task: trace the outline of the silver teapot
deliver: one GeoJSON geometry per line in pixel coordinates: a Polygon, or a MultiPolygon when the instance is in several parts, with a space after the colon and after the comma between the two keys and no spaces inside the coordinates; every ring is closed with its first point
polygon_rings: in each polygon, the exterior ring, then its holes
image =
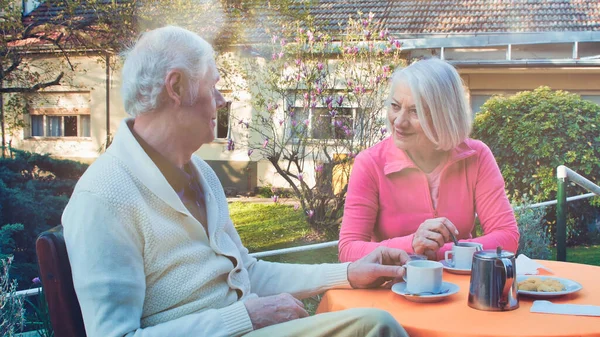
{"type": "Polygon", "coordinates": [[[505,311],[517,309],[519,305],[517,293],[515,254],[507,251],[503,251],[500,246],[495,250],[485,250],[477,252],[473,255],[473,260],[468,300],[468,305],[473,308],[481,310],[492,311],[505,311]]]}

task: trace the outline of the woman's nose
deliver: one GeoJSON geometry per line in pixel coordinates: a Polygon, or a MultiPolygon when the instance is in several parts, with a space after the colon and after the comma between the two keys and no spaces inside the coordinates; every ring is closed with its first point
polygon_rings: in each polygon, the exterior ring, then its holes
{"type": "Polygon", "coordinates": [[[399,127],[406,127],[408,124],[409,123],[406,117],[406,114],[401,112],[395,117],[394,122],[394,126],[399,127]]]}

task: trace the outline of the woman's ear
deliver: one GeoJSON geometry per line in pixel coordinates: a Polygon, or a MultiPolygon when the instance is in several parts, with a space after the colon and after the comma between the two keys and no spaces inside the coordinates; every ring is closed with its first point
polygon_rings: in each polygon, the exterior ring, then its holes
{"type": "Polygon", "coordinates": [[[165,85],[168,96],[173,102],[177,106],[181,106],[183,99],[184,85],[183,76],[180,71],[176,70],[170,70],[166,76],[165,85]]]}

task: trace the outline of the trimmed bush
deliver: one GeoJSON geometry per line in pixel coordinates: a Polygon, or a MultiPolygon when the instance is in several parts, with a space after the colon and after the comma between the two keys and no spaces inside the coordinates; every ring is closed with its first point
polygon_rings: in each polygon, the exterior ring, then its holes
{"type": "MultiPolygon", "coordinates": [[[[551,200],[556,198],[557,187],[555,170],[558,165],[565,165],[598,184],[600,180],[600,106],[592,102],[584,100],[578,95],[559,90],[555,91],[543,86],[531,91],[525,91],[509,97],[495,96],[488,100],[482,107],[481,113],[476,116],[472,135],[486,143],[494,153],[506,182],[507,193],[513,201],[520,203],[524,195],[529,195],[533,202],[551,200]]],[[[569,222],[569,243],[580,243],[587,238],[587,227],[593,220],[596,212],[587,202],[580,206],[569,204],[569,214],[580,216],[579,221],[572,217],[569,222]],[[585,215],[585,219],[581,220],[581,215],[585,215]]],[[[555,223],[554,208],[551,208],[546,216],[551,234],[555,223]]],[[[584,189],[576,188],[569,188],[569,195],[582,193],[584,189]]],[[[590,204],[600,205],[600,198],[594,198],[590,204]]]]}

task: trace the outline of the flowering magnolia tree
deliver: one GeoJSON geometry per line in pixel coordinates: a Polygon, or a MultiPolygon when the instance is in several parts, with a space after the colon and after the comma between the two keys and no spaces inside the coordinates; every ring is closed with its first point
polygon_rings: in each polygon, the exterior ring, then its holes
{"type": "MultiPolygon", "coordinates": [[[[253,114],[251,119],[237,118],[237,125],[248,130],[246,139],[235,139],[238,145],[248,146],[248,156],[257,159],[267,159],[276,171],[289,185],[300,202],[296,207],[303,210],[311,226],[324,233],[337,234],[345,200],[348,179],[354,157],[361,151],[375,144],[386,136],[385,117],[385,103],[388,93],[388,80],[393,70],[404,62],[400,56],[400,42],[389,35],[387,31],[369,15],[358,14],[357,18],[351,18],[345,28],[334,31],[306,27],[306,21],[287,25],[282,28],[279,35],[273,35],[269,43],[257,50],[259,57],[248,58],[245,63],[245,79],[252,97],[253,114]]],[[[229,149],[233,150],[237,144],[230,138],[229,149]]]]}

